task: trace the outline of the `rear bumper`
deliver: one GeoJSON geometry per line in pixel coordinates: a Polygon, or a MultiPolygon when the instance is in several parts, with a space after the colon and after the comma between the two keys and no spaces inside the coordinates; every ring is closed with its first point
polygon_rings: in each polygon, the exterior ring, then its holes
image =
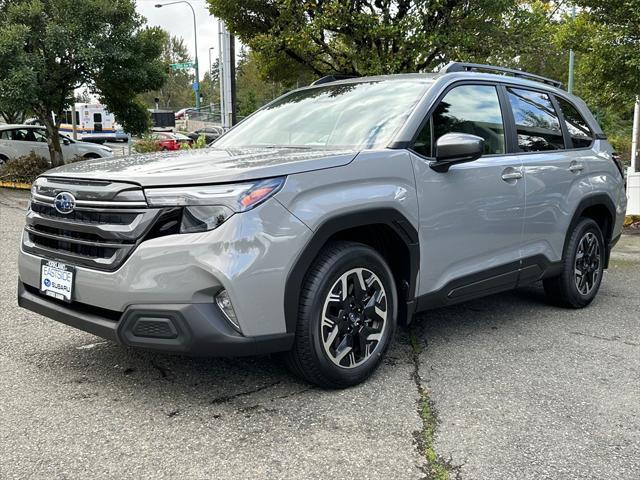
{"type": "Polygon", "coordinates": [[[19,280],[18,287],[18,304],[22,307],[52,319],[125,346],[137,347],[161,352],[187,354],[197,356],[234,356],[257,355],[289,350],[293,344],[293,334],[288,333],[249,337],[242,336],[229,325],[216,305],[203,303],[199,304],[131,305],[122,313],[92,307],[76,303],[67,305],[40,295],[36,288],[27,286],[19,280]]]}

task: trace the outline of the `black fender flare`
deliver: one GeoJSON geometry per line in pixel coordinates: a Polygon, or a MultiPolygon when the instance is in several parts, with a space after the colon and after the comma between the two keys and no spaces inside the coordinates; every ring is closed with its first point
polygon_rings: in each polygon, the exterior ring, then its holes
{"type": "Polygon", "coordinates": [[[331,237],[339,232],[353,228],[371,225],[385,225],[391,227],[403,241],[408,249],[410,257],[410,276],[408,288],[406,295],[408,319],[412,315],[415,309],[415,298],[417,278],[420,262],[420,254],[417,230],[405,216],[397,210],[392,208],[367,208],[343,214],[332,217],[321,224],[315,231],[311,239],[299,253],[293,267],[287,277],[285,285],[284,308],[287,334],[295,332],[297,321],[300,294],[306,273],[322,248],[331,237]]]}
{"type": "Polygon", "coordinates": [[[606,251],[605,258],[605,268],[608,268],[611,247],[610,244],[613,241],[612,234],[616,219],[616,208],[614,203],[609,195],[602,193],[589,195],[582,199],[574,211],[572,218],[566,233],[563,247],[562,258],[564,259],[570,235],[585,211],[590,207],[599,206],[605,207],[609,214],[612,222],[609,226],[609,231],[602,231],[605,241],[605,247],[606,251]]]}

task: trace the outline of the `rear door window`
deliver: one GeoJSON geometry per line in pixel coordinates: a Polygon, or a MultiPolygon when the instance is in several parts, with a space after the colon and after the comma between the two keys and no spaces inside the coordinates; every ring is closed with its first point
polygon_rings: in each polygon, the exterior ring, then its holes
{"type": "Polygon", "coordinates": [[[566,127],[572,142],[573,148],[587,148],[593,143],[593,134],[585,119],[572,104],[562,98],[557,97],[558,103],[562,111],[566,127]]]}
{"type": "Polygon", "coordinates": [[[508,87],[507,94],[513,113],[517,131],[518,149],[523,152],[531,152],[561,150],[565,148],[563,134],[559,118],[554,108],[550,98],[546,93],[508,87]]]}

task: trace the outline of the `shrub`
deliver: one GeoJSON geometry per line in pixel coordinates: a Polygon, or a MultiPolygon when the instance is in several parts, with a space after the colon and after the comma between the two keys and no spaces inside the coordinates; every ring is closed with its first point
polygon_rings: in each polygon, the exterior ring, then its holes
{"type": "Polygon", "coordinates": [[[148,153],[160,151],[161,147],[156,141],[150,134],[146,134],[141,137],[141,139],[133,146],[133,150],[137,153],[148,153]]]}
{"type": "Polygon", "coordinates": [[[39,156],[32,152],[28,155],[11,160],[5,163],[0,169],[0,181],[7,181],[25,183],[31,183],[41,174],[51,168],[49,161],[44,158],[39,156]]]}
{"type": "Polygon", "coordinates": [[[204,135],[200,135],[196,141],[191,144],[185,143],[181,145],[181,149],[185,150],[198,149],[202,149],[207,147],[206,136],[204,135]]]}

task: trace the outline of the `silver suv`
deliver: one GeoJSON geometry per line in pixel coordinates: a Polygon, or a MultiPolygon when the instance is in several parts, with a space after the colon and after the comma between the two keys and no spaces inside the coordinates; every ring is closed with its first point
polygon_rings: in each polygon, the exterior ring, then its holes
{"type": "Polygon", "coordinates": [[[552,80],[490,66],[452,63],[437,74],[415,74],[337,80],[329,77],[273,101],[224,135],[210,149],[76,163],[49,171],[34,183],[20,254],[19,304],[23,307],[123,345],[176,353],[232,356],[282,352],[292,370],[310,382],[327,387],[345,387],[363,381],[379,364],[398,324],[408,324],[416,313],[542,281],[551,301],[570,308],[586,307],[597,294],[612,248],[621,234],[626,202],[621,171],[605,136],[584,103],[552,80]]]}

